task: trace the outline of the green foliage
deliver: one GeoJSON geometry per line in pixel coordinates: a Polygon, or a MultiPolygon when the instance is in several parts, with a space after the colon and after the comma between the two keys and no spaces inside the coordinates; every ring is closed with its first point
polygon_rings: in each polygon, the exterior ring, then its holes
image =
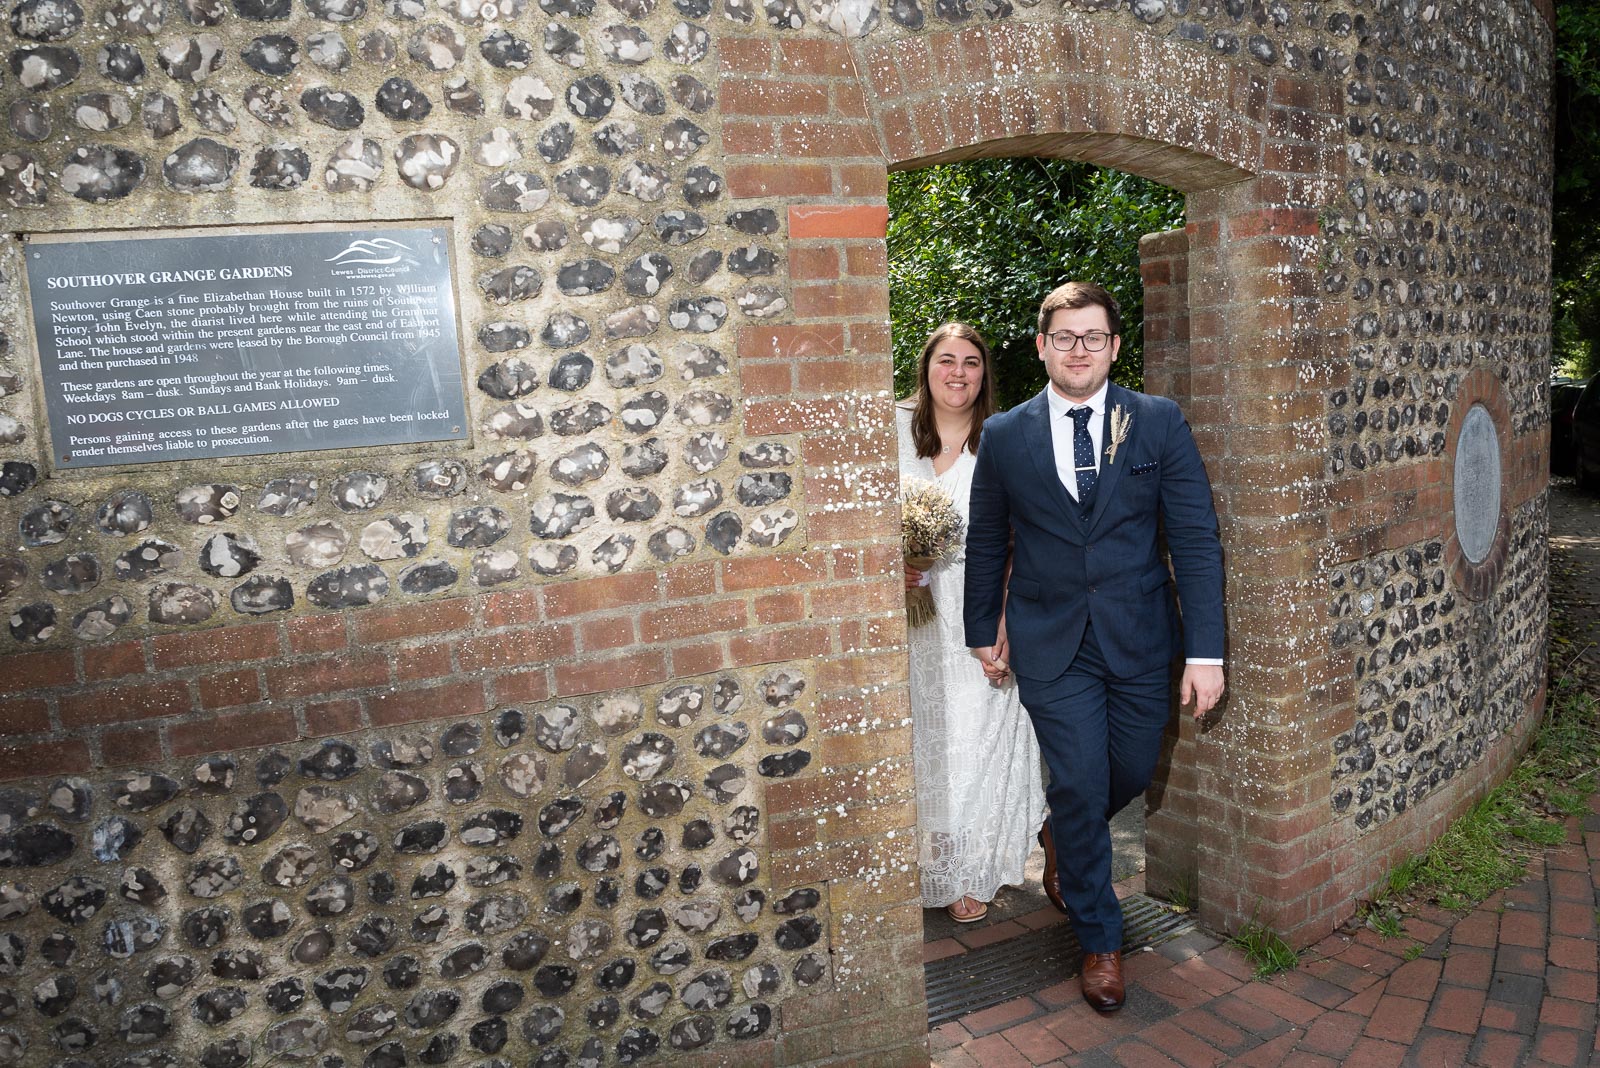
{"type": "Polygon", "coordinates": [[[1166,889],[1165,899],[1172,911],[1182,913],[1190,912],[1195,908],[1198,895],[1196,881],[1193,877],[1185,877],[1177,884],[1166,889]]]}
{"type": "Polygon", "coordinates": [[[1365,920],[1367,926],[1382,937],[1388,939],[1396,939],[1405,936],[1400,915],[1393,909],[1372,906],[1367,910],[1365,920]]]}
{"type": "MultiPolygon", "coordinates": [[[[1404,925],[1405,910],[1393,894],[1393,889],[1397,883],[1397,876],[1391,872],[1389,884],[1391,892],[1366,906],[1362,914],[1363,921],[1366,927],[1385,939],[1396,940],[1406,939],[1408,943],[1402,951],[1403,960],[1414,960],[1426,952],[1427,946],[1409,937],[1404,925]]],[[[1398,876],[1401,882],[1411,877],[1409,873],[1398,876]]],[[[1408,865],[1402,864],[1396,871],[1408,871],[1408,865]]]]}
{"type": "Polygon", "coordinates": [[[1554,102],[1555,167],[1552,230],[1552,273],[1554,336],[1553,359],[1557,368],[1582,377],[1600,370],[1600,0],[1558,0],[1556,11],[1554,102]]]}
{"type": "Polygon", "coordinates": [[[1252,921],[1226,943],[1241,951],[1254,968],[1254,979],[1265,979],[1277,973],[1293,969],[1299,964],[1299,955],[1278,933],[1263,925],[1252,921]]]}
{"type": "Polygon", "coordinates": [[[917,358],[928,332],[945,321],[960,320],[976,326],[995,348],[1000,406],[1008,407],[1040,390],[1046,380],[1034,346],[1038,304],[1053,287],[1071,279],[1099,282],[1115,295],[1124,313],[1123,345],[1112,378],[1128,386],[1142,381],[1142,285],[1139,273],[1139,237],[1182,225],[1184,201],[1180,193],[1138,177],[1074,161],[1016,158],[962,162],[889,175],[889,271],[897,395],[914,390],[917,358]]]}
{"type": "Polygon", "coordinates": [[[1417,880],[1422,858],[1414,856],[1397,865],[1389,874],[1387,881],[1387,890],[1392,894],[1404,894],[1417,880]]]}

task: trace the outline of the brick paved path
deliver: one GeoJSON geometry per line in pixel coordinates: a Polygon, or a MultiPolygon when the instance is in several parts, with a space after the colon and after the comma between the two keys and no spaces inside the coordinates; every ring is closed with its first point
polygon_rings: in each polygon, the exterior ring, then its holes
{"type": "Polygon", "coordinates": [[[1597,892],[1600,888],[1600,798],[1596,794],[1588,818],[1569,820],[1567,844],[1532,862],[1526,880],[1465,915],[1429,909],[1406,922],[1406,938],[1386,939],[1369,930],[1334,934],[1307,950],[1299,969],[1256,983],[1242,954],[1199,932],[1128,960],[1129,1000],[1120,1013],[1102,1018],[1080,1000],[1075,979],[941,1026],[929,1036],[935,1068],[1029,1068],[1036,1065],[1153,1068],[1229,1065],[1304,1068],[1418,1065],[1445,1068],[1600,1064],[1600,1032],[1597,1028],[1597,892]]]}

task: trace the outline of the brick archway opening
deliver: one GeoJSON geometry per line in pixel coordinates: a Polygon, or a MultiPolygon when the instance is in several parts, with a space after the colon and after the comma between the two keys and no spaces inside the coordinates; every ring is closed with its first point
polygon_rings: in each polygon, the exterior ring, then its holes
{"type": "Polygon", "coordinates": [[[1077,25],[980,27],[883,44],[860,55],[869,112],[889,171],[963,160],[1024,155],[1071,159],[1130,172],[1175,188],[1187,196],[1184,229],[1147,237],[1140,245],[1145,302],[1145,389],[1177,399],[1191,424],[1212,480],[1227,554],[1230,692],[1223,718],[1207,731],[1175,714],[1158,778],[1148,797],[1146,885],[1152,892],[1194,900],[1205,925],[1228,932],[1259,922],[1300,943],[1324,933],[1354,905],[1331,871],[1325,755],[1337,731],[1316,575],[1327,526],[1320,395],[1335,374],[1326,354],[1344,329],[1329,316],[1315,277],[1323,238],[1317,208],[1333,200],[1344,157],[1334,147],[1343,106],[1336,93],[1286,77],[1258,75],[1104,22],[1077,25]]]}
{"type": "MultiPolygon", "coordinates": [[[[962,151],[936,162],[907,164],[890,176],[889,202],[905,215],[889,227],[888,260],[896,397],[915,389],[915,373],[924,334],[937,324],[955,318],[975,324],[992,345],[1000,408],[1021,404],[1045,385],[1044,370],[1035,353],[1032,320],[1040,294],[1068,276],[1104,282],[1123,303],[1123,348],[1112,375],[1119,383],[1170,397],[1186,384],[1188,243],[1185,228],[1149,234],[1129,227],[1139,221],[1154,230],[1181,221],[1186,198],[1171,187],[1128,182],[1129,172],[1096,166],[1066,154],[1088,137],[1046,135],[985,144],[981,161],[962,151]],[[1025,214],[1061,196],[1068,215],[1019,217],[1011,223],[982,211],[990,196],[1005,204],[1014,196],[1025,214]],[[1141,218],[1096,216],[1096,206],[1116,211],[1101,182],[1140,201],[1141,218]],[[1153,385],[1144,384],[1144,348],[1151,343],[1153,385]],[[1007,298],[994,296],[991,287],[1006,275],[1007,298]],[[936,265],[965,264],[973,274],[936,265]],[[997,241],[992,225],[1009,234],[997,241]],[[1020,280],[1037,282],[1037,293],[1020,280]],[[1034,154],[1012,157],[1011,149],[1034,154]]],[[[1157,860],[1181,858],[1176,866],[1159,864],[1150,878],[1159,895],[1180,903],[1194,900],[1192,830],[1195,813],[1194,784],[1184,764],[1170,759],[1179,738],[1175,721],[1150,798],[1157,829],[1157,860]]],[[[1115,879],[1145,875],[1147,816],[1143,799],[1112,821],[1115,879]]],[[[1239,180],[1234,168],[1195,156],[1191,170],[1226,183],[1239,180]]],[[[941,920],[924,931],[931,942],[949,927],[941,920]]],[[[1043,859],[1036,854],[1028,873],[1036,885],[1043,859]]]]}

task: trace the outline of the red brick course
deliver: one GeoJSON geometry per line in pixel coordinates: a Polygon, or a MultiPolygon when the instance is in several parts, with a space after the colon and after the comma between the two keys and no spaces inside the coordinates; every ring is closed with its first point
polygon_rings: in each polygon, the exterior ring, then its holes
{"type": "Polygon", "coordinates": [[[4,661],[6,670],[0,673],[0,696],[56,686],[72,682],[75,676],[73,653],[69,650],[54,651],[10,655],[4,661]]]}
{"type": "Polygon", "coordinates": [[[86,772],[92,768],[92,760],[87,741],[74,738],[56,741],[22,744],[0,743],[0,781],[12,780],[31,777],[86,772]]]}
{"type": "Polygon", "coordinates": [[[403,690],[375,694],[367,699],[368,716],[373,726],[384,726],[428,720],[457,718],[482,712],[490,707],[481,682],[465,680],[428,688],[403,690]]]}
{"type": "Polygon", "coordinates": [[[885,236],[888,218],[888,207],[872,206],[790,206],[788,213],[790,239],[798,240],[812,238],[846,239],[851,238],[881,238],[885,236]]]}
{"type": "MultiPolygon", "coordinates": [[[[35,653],[18,658],[25,672],[2,672],[14,694],[0,696],[0,738],[6,739],[0,781],[56,772],[171,759],[484,711],[501,705],[646,685],[738,667],[803,660],[843,646],[842,627],[858,640],[861,619],[897,609],[897,588],[887,568],[878,568],[876,582],[860,583],[859,552],[845,549],[851,566],[840,571],[829,552],[800,551],[580,580],[531,589],[383,607],[342,616],[310,616],[179,634],[169,632],[73,653],[35,653]],[[826,625],[810,621],[819,606],[844,618],[826,625]]],[[[838,351],[843,338],[826,330],[787,331],[782,343],[818,353],[838,351]]],[[[880,685],[903,686],[903,663],[879,657],[872,661],[880,685]]],[[[816,677],[865,677],[861,665],[840,674],[825,663],[816,666],[816,677]]]]}
{"type": "Polygon", "coordinates": [[[159,634],[149,639],[153,669],[162,670],[223,662],[258,660],[277,656],[281,650],[278,628],[272,624],[261,623],[236,626],[223,629],[174,634],[159,634]]]}
{"type": "Polygon", "coordinates": [[[81,651],[81,673],[84,681],[94,681],[141,673],[146,670],[144,643],[137,641],[123,641],[105,645],[84,647],[81,651]]]}
{"type": "Polygon", "coordinates": [[[149,765],[162,759],[162,740],[160,730],[150,727],[133,727],[104,731],[99,737],[99,766],[106,768],[115,768],[133,765],[149,765]]]}
{"type": "Polygon", "coordinates": [[[45,700],[37,698],[16,698],[0,701],[0,736],[33,734],[47,732],[51,727],[48,704],[45,700]]]}
{"type": "Polygon", "coordinates": [[[292,713],[286,709],[268,709],[235,715],[209,717],[203,720],[170,726],[166,733],[173,757],[181,758],[292,741],[299,735],[299,728],[292,713]]]}
{"type": "Polygon", "coordinates": [[[171,680],[122,685],[90,690],[70,689],[59,697],[58,706],[61,723],[66,728],[116,724],[188,713],[192,706],[187,685],[181,681],[171,680]]]}

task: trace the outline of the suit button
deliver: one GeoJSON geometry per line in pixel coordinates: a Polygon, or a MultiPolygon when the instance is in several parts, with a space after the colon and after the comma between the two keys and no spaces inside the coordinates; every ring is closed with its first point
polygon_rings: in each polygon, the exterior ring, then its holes
{"type": "Polygon", "coordinates": [[[1085,546],[1085,552],[1092,552],[1094,547],[1091,543],[1085,546]]]}
{"type": "Polygon", "coordinates": [[[1089,591],[1091,594],[1097,592],[1097,586],[1090,585],[1089,591]]]}

